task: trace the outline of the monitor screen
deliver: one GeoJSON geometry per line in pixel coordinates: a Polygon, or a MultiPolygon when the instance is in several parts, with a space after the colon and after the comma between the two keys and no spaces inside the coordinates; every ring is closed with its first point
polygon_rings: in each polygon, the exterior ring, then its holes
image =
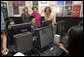
{"type": "Polygon", "coordinates": [[[8,30],[10,31],[12,35],[14,35],[25,32],[30,31],[31,31],[31,23],[20,23],[22,24],[18,24],[11,26],[12,27],[8,30]]]}
{"type": "Polygon", "coordinates": [[[47,46],[51,43],[52,43],[53,39],[52,28],[52,26],[48,25],[50,26],[41,27],[43,28],[38,29],[39,31],[39,36],[40,44],[40,48],[43,48],[47,46]]]}
{"type": "Polygon", "coordinates": [[[65,35],[65,25],[66,21],[64,20],[57,22],[57,30],[56,34],[58,34],[62,36],[65,35]]]}

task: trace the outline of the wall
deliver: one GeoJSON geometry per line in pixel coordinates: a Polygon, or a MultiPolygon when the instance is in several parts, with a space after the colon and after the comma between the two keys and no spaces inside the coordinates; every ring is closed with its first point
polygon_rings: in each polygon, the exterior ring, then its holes
{"type": "MultiPolygon", "coordinates": [[[[56,17],[83,17],[83,1],[74,1],[68,2],[70,1],[66,2],[68,1],[16,1],[19,3],[17,4],[19,9],[19,14],[14,14],[15,10],[14,12],[15,9],[13,9],[13,2],[15,1],[4,1],[2,2],[6,2],[8,6],[8,16],[10,17],[14,17],[12,16],[17,17],[21,16],[22,10],[26,5],[28,7],[30,15],[32,12],[32,6],[35,6],[32,4],[36,4],[38,7],[38,12],[42,15],[40,16],[44,16],[44,9],[46,6],[50,6],[52,10],[52,13],[56,14],[56,17]],[[78,16],[74,16],[74,15],[73,11],[74,12],[73,10],[77,7],[79,10],[80,8],[78,15],[76,14],[74,14],[78,16]],[[75,6],[75,7],[74,8],[74,6],[75,6]],[[79,7],[78,8],[78,6],[79,6],[79,7]]],[[[77,9],[75,12],[77,13],[77,9]]]]}
{"type": "Polygon", "coordinates": [[[56,17],[83,17],[83,1],[39,1],[38,4],[39,8],[38,6],[39,10],[40,14],[41,12],[41,16],[44,16],[44,9],[46,6],[50,6],[53,13],[56,13],[56,17]],[[76,8],[77,8],[77,9],[76,10],[76,8]],[[78,9],[79,9],[79,10],[78,11],[78,9]]]}
{"type": "MultiPolygon", "coordinates": [[[[8,4],[8,15],[9,17],[20,17],[21,16],[21,14],[23,12],[22,10],[23,10],[24,7],[28,7],[28,10],[31,15],[32,11],[31,9],[33,5],[32,5],[32,1],[7,1],[8,4]],[[16,6],[18,6],[19,10],[17,12],[19,11],[19,14],[14,14],[14,11],[15,9],[13,7],[15,6],[13,4],[14,2],[16,3],[16,2],[19,3],[16,6]]],[[[16,9],[18,9],[16,8],[16,9]]]]}

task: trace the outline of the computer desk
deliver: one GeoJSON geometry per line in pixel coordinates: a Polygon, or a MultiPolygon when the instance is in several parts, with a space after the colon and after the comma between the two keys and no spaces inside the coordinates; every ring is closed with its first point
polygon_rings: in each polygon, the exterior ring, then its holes
{"type": "MultiPolygon", "coordinates": [[[[59,49],[57,45],[53,44],[51,44],[51,47],[42,52],[38,51],[37,50],[36,54],[32,54],[31,56],[60,56],[61,55],[63,51],[60,49],[59,49]]],[[[65,47],[69,46],[67,45],[67,41],[65,37],[65,36],[61,38],[61,41],[64,45],[65,47]]]]}
{"type": "MultiPolygon", "coordinates": [[[[37,51],[33,54],[29,55],[28,53],[28,55],[26,54],[24,55],[29,56],[60,56],[61,55],[63,51],[60,49],[59,49],[57,45],[53,44],[51,44],[52,46],[44,51],[43,52],[37,51]]],[[[67,45],[67,41],[65,37],[65,36],[61,38],[61,41],[64,45],[65,47],[69,46],[67,45]]],[[[11,50],[11,52],[11,53],[7,55],[9,56],[13,56],[15,53],[12,52],[13,49],[14,51],[14,46],[10,46],[7,48],[11,50]]]]}

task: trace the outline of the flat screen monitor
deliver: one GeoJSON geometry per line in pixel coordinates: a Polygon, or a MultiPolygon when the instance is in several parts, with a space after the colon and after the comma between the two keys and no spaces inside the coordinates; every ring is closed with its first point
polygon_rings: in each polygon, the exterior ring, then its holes
{"type": "Polygon", "coordinates": [[[38,41],[39,45],[38,43],[40,49],[45,47],[49,45],[49,44],[53,42],[53,37],[52,26],[46,26],[44,27],[39,28],[37,29],[38,39],[39,37],[38,41]]]}
{"type": "Polygon", "coordinates": [[[78,25],[83,26],[83,21],[80,21],[78,24],[78,25]]]}
{"type": "Polygon", "coordinates": [[[65,25],[66,21],[64,20],[57,22],[57,30],[56,34],[58,34],[62,36],[65,35],[65,25]]]}
{"type": "Polygon", "coordinates": [[[17,24],[12,26],[7,30],[11,32],[8,32],[13,35],[14,35],[25,32],[30,31],[31,31],[31,23],[20,23],[22,24],[17,24]]]}

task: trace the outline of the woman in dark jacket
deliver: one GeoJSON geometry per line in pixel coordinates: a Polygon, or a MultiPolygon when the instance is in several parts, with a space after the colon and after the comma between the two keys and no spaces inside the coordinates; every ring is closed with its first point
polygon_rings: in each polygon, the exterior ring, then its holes
{"type": "Polygon", "coordinates": [[[28,12],[28,8],[26,6],[23,10],[22,17],[22,22],[24,23],[29,22],[29,18],[30,14],[28,12]]]}

